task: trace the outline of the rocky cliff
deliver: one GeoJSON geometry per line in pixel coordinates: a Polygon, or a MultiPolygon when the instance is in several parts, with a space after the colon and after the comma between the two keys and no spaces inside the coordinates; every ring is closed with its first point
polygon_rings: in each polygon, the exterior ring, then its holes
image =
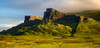
{"type": "Polygon", "coordinates": [[[95,20],[91,18],[86,18],[82,16],[78,16],[73,14],[67,14],[52,8],[47,8],[45,12],[44,11],[44,16],[42,21],[42,17],[34,16],[25,16],[25,21],[23,22],[27,25],[33,24],[37,24],[37,22],[42,22],[43,21],[45,23],[51,22],[57,24],[61,24],[66,25],[72,27],[75,31],[78,25],[78,23],[84,23],[82,22],[90,23],[95,20]]]}
{"type": "Polygon", "coordinates": [[[60,21],[69,22],[77,22],[75,23],[84,22],[85,21],[89,23],[90,22],[94,20],[91,18],[85,18],[81,16],[77,16],[72,14],[68,15],[65,13],[64,13],[52,8],[48,8],[47,8],[45,13],[44,11],[44,16],[43,21],[46,23],[51,21],[54,22],[62,22],[60,21]]]}
{"type": "Polygon", "coordinates": [[[73,23],[73,22],[77,23],[82,22],[80,23],[85,22],[89,23],[93,21],[95,19],[90,18],[86,18],[82,16],[77,16],[73,14],[67,14],[52,8],[47,8],[45,12],[44,13],[44,17],[42,18],[43,17],[33,16],[25,16],[25,18],[24,22],[35,22],[33,21],[39,22],[37,21],[44,19],[42,20],[46,23],[51,22],[51,21],[55,23],[62,22],[68,22],[73,23]]]}
{"type": "Polygon", "coordinates": [[[47,8],[45,13],[44,11],[44,19],[43,17],[44,22],[47,22],[51,20],[54,21],[60,18],[65,16],[66,14],[63,13],[59,11],[52,8],[48,8],[47,8]]]}

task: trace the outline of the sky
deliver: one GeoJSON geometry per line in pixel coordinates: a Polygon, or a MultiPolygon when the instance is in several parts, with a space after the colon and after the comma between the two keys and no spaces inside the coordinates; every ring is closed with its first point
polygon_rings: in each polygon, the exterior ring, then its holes
{"type": "Polygon", "coordinates": [[[23,23],[24,21],[25,14],[26,15],[32,15],[39,16],[43,17],[44,11],[45,13],[46,8],[53,8],[61,11],[67,13],[76,12],[88,10],[98,10],[99,9],[100,11],[100,0],[0,0],[0,31],[8,29],[19,24],[23,23]]]}

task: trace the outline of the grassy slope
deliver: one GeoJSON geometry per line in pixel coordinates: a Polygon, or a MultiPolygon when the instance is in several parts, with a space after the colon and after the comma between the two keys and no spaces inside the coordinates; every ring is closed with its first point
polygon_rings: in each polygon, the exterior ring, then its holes
{"type": "MultiPolygon", "coordinates": [[[[66,48],[67,47],[67,48],[99,48],[100,47],[100,30],[99,29],[100,29],[100,25],[99,24],[100,24],[100,22],[95,21],[91,23],[81,23],[78,25],[76,34],[75,34],[75,37],[67,37],[62,39],[62,36],[51,36],[51,35],[49,35],[47,36],[47,34],[41,35],[41,32],[40,35],[38,34],[38,35],[33,35],[26,33],[27,35],[21,35],[21,36],[11,36],[8,34],[8,35],[0,35],[0,47],[2,47],[2,48],[7,48],[8,47],[8,48],[66,48]]],[[[49,26],[50,24],[49,25],[39,25],[39,27],[42,27],[43,30],[45,28],[46,30],[42,32],[47,32],[48,31],[48,32],[51,32],[51,30],[49,29],[49,30],[47,30],[48,29],[48,27],[51,28],[54,30],[53,27],[55,27],[55,26],[49,26]],[[45,26],[45,27],[44,26],[45,26]],[[44,27],[44,28],[43,28],[44,27]]],[[[33,28],[30,28],[29,30],[32,31],[33,30],[33,28]],[[30,30],[30,29],[32,29],[32,30],[30,30]]],[[[37,29],[38,31],[41,31],[37,29]]],[[[63,26],[61,25],[61,26],[63,26]]],[[[61,28],[61,27],[60,27],[61,28]]],[[[31,33],[31,32],[30,33],[31,33]]]]}
{"type": "Polygon", "coordinates": [[[41,24],[42,21],[38,21],[40,22],[31,23],[27,22],[26,23],[22,23],[18,25],[7,30],[2,32],[0,32],[0,34],[7,34],[8,33],[12,35],[23,35],[25,32],[25,30],[26,32],[28,28],[35,28],[33,26],[41,24]]]}
{"type": "Polygon", "coordinates": [[[100,21],[93,21],[95,22],[87,23],[79,23],[78,28],[77,26],[77,31],[75,31],[79,34],[81,34],[81,33],[85,35],[87,34],[87,35],[91,34],[90,35],[94,34],[95,35],[99,35],[100,33],[100,24],[99,26],[100,22],[100,21]]]}
{"type": "Polygon", "coordinates": [[[90,11],[85,11],[77,13],[72,13],[74,14],[86,17],[94,18],[96,20],[100,21],[100,10],[88,10],[90,11]]]}

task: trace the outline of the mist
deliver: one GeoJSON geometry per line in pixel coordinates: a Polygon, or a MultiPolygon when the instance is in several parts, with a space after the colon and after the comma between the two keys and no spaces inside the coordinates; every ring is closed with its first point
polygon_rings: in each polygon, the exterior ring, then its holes
{"type": "Polygon", "coordinates": [[[43,7],[50,7],[51,9],[51,7],[59,10],[65,12],[77,12],[87,10],[99,10],[100,8],[100,0],[52,0],[46,3],[44,3],[43,7]]]}

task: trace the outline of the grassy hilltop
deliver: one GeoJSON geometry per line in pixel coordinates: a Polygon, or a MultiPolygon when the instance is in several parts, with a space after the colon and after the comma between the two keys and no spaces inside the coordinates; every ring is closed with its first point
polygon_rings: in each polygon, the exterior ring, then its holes
{"type": "MultiPolygon", "coordinates": [[[[73,14],[80,15],[80,16],[89,17],[94,19],[98,21],[100,21],[100,10],[87,10],[89,11],[85,11],[77,13],[73,13],[73,14]]],[[[71,13],[71,14],[72,14],[72,13],[71,13]]]]}

